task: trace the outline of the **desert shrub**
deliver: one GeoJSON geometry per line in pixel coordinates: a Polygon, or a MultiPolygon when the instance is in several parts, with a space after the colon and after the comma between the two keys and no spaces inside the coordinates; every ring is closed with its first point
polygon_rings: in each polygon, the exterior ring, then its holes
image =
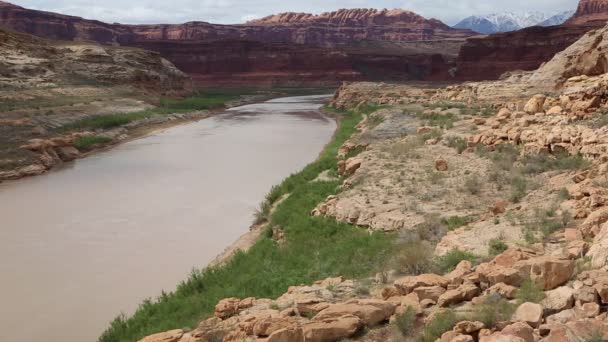
{"type": "Polygon", "coordinates": [[[402,274],[413,275],[417,275],[432,272],[435,268],[433,257],[433,250],[428,242],[415,240],[397,244],[395,249],[393,258],[390,264],[396,270],[402,274]]]}
{"type": "Polygon", "coordinates": [[[545,293],[539,288],[535,284],[532,280],[526,278],[522,283],[516,295],[516,299],[517,299],[519,303],[531,302],[534,303],[540,303],[545,297],[545,293]]]}
{"type": "Polygon", "coordinates": [[[419,143],[423,143],[428,140],[432,139],[441,140],[441,139],[443,135],[442,131],[438,129],[434,129],[429,132],[418,135],[419,143]]]}
{"type": "Polygon", "coordinates": [[[558,215],[555,207],[547,208],[539,208],[535,209],[532,215],[527,220],[524,228],[532,232],[540,232],[545,238],[556,232],[566,228],[570,223],[572,219],[571,214],[567,211],[563,211],[558,215]]]}
{"type": "Polygon", "coordinates": [[[472,195],[476,195],[480,193],[481,191],[482,183],[481,183],[479,175],[475,174],[472,174],[474,175],[469,176],[465,179],[464,186],[465,191],[472,195]]]}
{"type": "Polygon", "coordinates": [[[425,326],[416,340],[418,342],[434,342],[444,333],[452,329],[458,322],[462,320],[454,311],[450,310],[446,310],[435,315],[433,319],[429,322],[425,326]]]}
{"type": "Polygon", "coordinates": [[[469,252],[463,251],[455,249],[443,256],[438,258],[437,263],[439,268],[442,272],[447,273],[453,271],[458,264],[462,261],[467,260],[473,262],[476,260],[476,256],[469,252]]]}
{"type": "Polygon", "coordinates": [[[498,255],[502,253],[508,249],[508,245],[503,241],[499,239],[493,239],[489,241],[488,253],[490,256],[494,256],[498,255]]]}
{"type": "Polygon", "coordinates": [[[454,122],[458,120],[456,116],[452,113],[446,113],[442,114],[436,113],[431,114],[425,114],[419,115],[419,118],[426,120],[426,126],[436,126],[445,129],[450,129],[454,127],[454,122]]]}
{"type": "Polygon", "coordinates": [[[527,194],[529,189],[529,183],[524,177],[516,176],[511,179],[512,190],[509,198],[511,202],[515,203],[519,203],[527,194]]]}
{"type": "Polygon", "coordinates": [[[427,214],[425,217],[425,221],[417,226],[416,229],[419,239],[425,241],[439,241],[447,232],[447,228],[442,222],[439,215],[435,214],[427,214]]]}
{"type": "Polygon", "coordinates": [[[497,294],[492,294],[485,299],[484,303],[478,306],[472,314],[471,320],[483,322],[486,328],[492,328],[499,322],[509,321],[516,309],[516,305],[509,302],[497,294]]]}
{"type": "Polygon", "coordinates": [[[453,148],[460,154],[464,152],[465,149],[466,151],[467,146],[467,142],[464,138],[451,136],[447,138],[447,143],[449,147],[453,148]]]}
{"type": "Polygon", "coordinates": [[[526,155],[521,159],[522,169],[525,174],[538,174],[554,170],[577,170],[586,168],[590,165],[589,162],[580,155],[576,155],[572,156],[565,153],[555,155],[545,154],[540,154],[526,155]]]}
{"type": "Polygon", "coordinates": [[[567,188],[561,188],[558,192],[558,198],[563,201],[570,199],[570,194],[567,188]]]}
{"type": "Polygon", "coordinates": [[[457,229],[470,223],[472,218],[468,217],[453,216],[446,218],[442,218],[441,221],[447,228],[450,232],[457,229]]]}
{"type": "Polygon", "coordinates": [[[411,307],[409,306],[405,308],[403,313],[396,315],[394,322],[395,326],[404,337],[412,335],[415,323],[416,317],[416,311],[411,307]]]}

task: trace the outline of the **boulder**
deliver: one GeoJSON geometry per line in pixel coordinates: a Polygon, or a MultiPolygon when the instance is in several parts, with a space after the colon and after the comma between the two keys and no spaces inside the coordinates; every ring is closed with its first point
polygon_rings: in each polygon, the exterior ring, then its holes
{"type": "Polygon", "coordinates": [[[572,308],[574,303],[574,289],[564,286],[553,290],[545,292],[545,297],[541,303],[543,307],[545,315],[551,314],[568,309],[572,308]]]}
{"type": "Polygon", "coordinates": [[[518,288],[504,283],[499,283],[494,285],[486,290],[486,294],[494,294],[494,293],[498,294],[502,297],[507,299],[511,299],[515,298],[516,294],[517,294],[518,288]]]}
{"type": "Polygon", "coordinates": [[[269,336],[266,342],[303,342],[304,338],[303,329],[301,328],[284,328],[286,329],[281,329],[274,332],[269,336]]]}
{"type": "Polygon", "coordinates": [[[598,294],[595,288],[594,288],[590,286],[582,286],[581,288],[577,289],[574,293],[574,298],[578,304],[579,305],[587,303],[597,303],[598,301],[598,294]]]}
{"type": "Polygon", "coordinates": [[[421,286],[413,290],[413,293],[417,294],[417,295],[421,301],[422,300],[429,299],[434,301],[437,302],[441,295],[443,295],[446,291],[444,287],[438,286],[421,286]]]}
{"type": "Polygon", "coordinates": [[[360,301],[355,301],[339,304],[331,304],[325,309],[318,313],[314,318],[315,321],[321,321],[346,316],[357,316],[365,326],[371,327],[389,319],[395,311],[396,305],[391,303],[378,300],[362,300],[360,301]]]}
{"type": "Polygon", "coordinates": [[[602,224],[601,229],[599,233],[595,238],[594,242],[586,255],[591,258],[591,263],[594,268],[600,268],[608,266],[608,224],[602,224]]]}
{"type": "Polygon", "coordinates": [[[542,322],[543,316],[543,307],[539,304],[527,302],[520,305],[515,312],[512,318],[513,322],[523,322],[535,328],[539,326],[542,322]]]}
{"type": "Polygon", "coordinates": [[[469,334],[469,335],[477,332],[484,328],[484,323],[476,321],[477,322],[467,321],[461,321],[463,322],[458,322],[452,330],[461,334],[469,334]]]}
{"type": "Polygon", "coordinates": [[[181,339],[184,334],[184,331],[180,329],[175,329],[177,330],[173,330],[144,337],[143,339],[139,340],[139,342],[177,342],[181,339]]]}
{"type": "Polygon", "coordinates": [[[594,337],[608,336],[608,324],[595,319],[584,319],[573,321],[563,324],[552,324],[549,335],[544,338],[543,341],[550,342],[577,342],[589,340],[594,337]]]}
{"type": "Polygon", "coordinates": [[[435,160],[435,168],[437,171],[441,171],[443,172],[448,171],[448,164],[446,160],[442,158],[438,158],[440,159],[435,160]]]}
{"type": "Polygon", "coordinates": [[[344,164],[344,165],[343,169],[341,173],[342,175],[349,176],[355,173],[361,166],[363,161],[361,159],[357,158],[349,158],[344,164]]]}
{"type": "Polygon", "coordinates": [[[461,284],[464,276],[472,272],[472,270],[473,266],[471,262],[467,260],[462,260],[456,267],[453,271],[446,275],[446,276],[452,283],[453,284],[461,284]]]}
{"type": "Polygon", "coordinates": [[[256,321],[253,326],[253,334],[257,336],[264,337],[269,336],[276,331],[284,329],[292,329],[297,328],[297,321],[292,317],[265,317],[256,321]]]}
{"type": "Polygon", "coordinates": [[[528,101],[524,107],[524,111],[527,113],[532,114],[543,112],[543,108],[546,98],[546,96],[541,94],[536,94],[538,95],[535,95],[528,101]]]}
{"type": "Polygon", "coordinates": [[[441,295],[438,300],[437,304],[442,307],[447,307],[451,305],[458,304],[464,301],[469,301],[480,294],[480,289],[474,284],[467,283],[458,287],[457,289],[449,290],[441,295]]]}
{"type": "Polygon", "coordinates": [[[324,320],[315,320],[302,326],[303,337],[306,342],[330,342],[339,341],[354,335],[363,327],[363,323],[359,317],[352,315],[346,315],[341,317],[322,319],[324,320]]]}
{"type": "Polygon", "coordinates": [[[561,115],[563,110],[561,106],[557,105],[559,106],[554,106],[549,109],[546,114],[549,115],[561,115]]]}
{"type": "Polygon", "coordinates": [[[240,300],[239,298],[226,298],[221,300],[218,303],[215,308],[215,316],[221,319],[225,319],[233,316],[238,313],[239,306],[240,300]]]}
{"type": "Polygon", "coordinates": [[[514,267],[518,269],[530,278],[538,288],[545,290],[551,290],[566,283],[572,276],[574,272],[575,264],[574,260],[552,256],[542,256],[518,262],[514,267]]]}
{"type": "Polygon", "coordinates": [[[506,327],[501,331],[501,335],[513,336],[520,338],[526,342],[535,342],[534,335],[534,329],[526,323],[522,322],[516,322],[506,327]]]}
{"type": "Polygon", "coordinates": [[[445,288],[450,282],[448,278],[439,275],[433,274],[423,274],[416,276],[409,276],[398,279],[394,282],[394,286],[399,290],[401,294],[406,295],[412,292],[415,288],[423,286],[440,286],[445,288]]]}

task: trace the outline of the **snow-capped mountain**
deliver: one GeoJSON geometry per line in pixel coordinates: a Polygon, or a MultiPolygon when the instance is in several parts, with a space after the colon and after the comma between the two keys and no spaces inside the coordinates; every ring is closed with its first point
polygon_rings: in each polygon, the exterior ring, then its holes
{"type": "Polygon", "coordinates": [[[484,34],[488,34],[500,32],[509,32],[536,25],[549,26],[561,24],[573,14],[573,11],[569,11],[550,16],[541,12],[528,12],[518,13],[510,12],[496,13],[480,16],[471,16],[464,19],[454,26],[455,28],[468,29],[484,34]]]}
{"type": "Polygon", "coordinates": [[[568,10],[570,11],[566,11],[557,14],[538,24],[538,26],[553,26],[562,24],[574,15],[576,11],[574,10],[568,10]]]}

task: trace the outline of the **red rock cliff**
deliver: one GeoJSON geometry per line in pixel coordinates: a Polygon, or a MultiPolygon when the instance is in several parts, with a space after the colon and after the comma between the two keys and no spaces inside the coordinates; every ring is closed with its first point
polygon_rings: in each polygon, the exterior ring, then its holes
{"type": "Polygon", "coordinates": [[[447,49],[439,44],[430,44],[423,48],[408,46],[407,42],[414,42],[450,38],[450,45],[463,43],[464,38],[474,35],[471,31],[453,29],[434,19],[426,19],[409,11],[364,9],[344,10],[317,15],[288,13],[265,18],[242,25],[218,25],[201,22],[193,22],[177,25],[133,25],[107,24],[102,22],[46,12],[30,10],[0,1],[0,25],[15,30],[47,38],[66,40],[89,40],[101,43],[134,46],[157,51],[181,69],[200,79],[239,78],[250,81],[254,75],[265,82],[269,79],[278,84],[282,76],[287,83],[297,83],[297,78],[336,83],[343,79],[379,79],[388,78],[401,80],[425,78],[431,76],[446,75],[455,55],[453,46],[447,49]],[[385,42],[376,44],[362,44],[362,42],[385,42]],[[265,80],[263,74],[270,75],[265,80]]]}
{"type": "Polygon", "coordinates": [[[580,0],[577,10],[575,14],[571,19],[566,22],[566,24],[579,25],[594,21],[602,21],[605,23],[608,19],[608,0],[580,0]]]}

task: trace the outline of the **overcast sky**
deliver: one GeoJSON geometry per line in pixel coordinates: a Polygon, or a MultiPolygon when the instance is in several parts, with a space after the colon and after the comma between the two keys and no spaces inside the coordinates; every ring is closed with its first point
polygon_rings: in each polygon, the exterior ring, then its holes
{"type": "Polygon", "coordinates": [[[62,13],[109,22],[132,23],[180,23],[188,21],[205,21],[214,23],[233,24],[275,13],[288,11],[317,13],[344,8],[371,7],[376,8],[401,8],[410,10],[429,18],[434,17],[452,25],[463,18],[473,14],[484,14],[502,11],[540,11],[551,14],[575,8],[579,0],[349,0],[215,0],[99,0],[95,1],[83,0],[7,0],[24,7],[62,13]]]}

